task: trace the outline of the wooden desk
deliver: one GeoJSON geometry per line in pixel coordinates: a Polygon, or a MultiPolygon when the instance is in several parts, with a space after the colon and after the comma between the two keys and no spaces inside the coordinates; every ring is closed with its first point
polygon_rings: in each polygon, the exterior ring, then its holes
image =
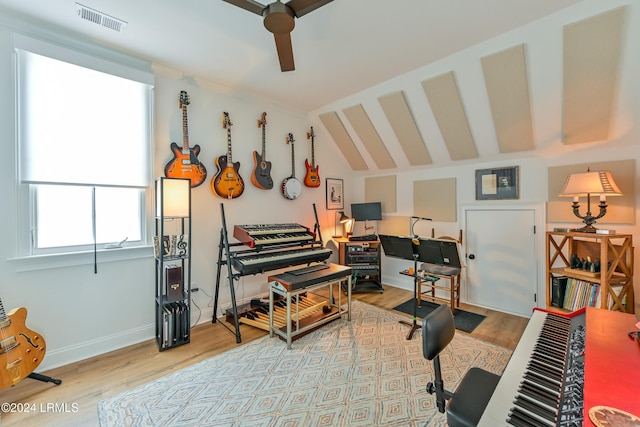
{"type": "Polygon", "coordinates": [[[269,329],[271,338],[275,334],[286,340],[288,349],[291,349],[292,341],[297,337],[301,336],[322,325],[341,317],[346,313],[347,320],[351,321],[351,282],[352,268],[335,264],[318,264],[268,277],[269,285],[269,306],[270,320],[269,329]],[[299,309],[298,303],[294,301],[295,308],[292,308],[292,297],[297,297],[299,294],[321,288],[329,286],[329,299],[323,312],[306,316],[299,309]],[[274,327],[273,317],[274,305],[274,295],[283,296],[286,300],[286,325],[280,328],[274,327]],[[337,292],[338,300],[336,304],[334,298],[333,285],[347,280],[347,305],[346,309],[342,307],[342,292],[337,292]]]}

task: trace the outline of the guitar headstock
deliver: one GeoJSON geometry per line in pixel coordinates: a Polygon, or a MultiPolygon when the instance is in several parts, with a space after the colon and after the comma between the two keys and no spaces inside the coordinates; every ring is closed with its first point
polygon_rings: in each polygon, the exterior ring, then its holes
{"type": "Polygon", "coordinates": [[[315,135],[312,125],[310,128],[310,131],[307,132],[307,139],[312,139],[316,136],[315,135]]]}
{"type": "Polygon", "coordinates": [[[232,126],[232,124],[229,117],[229,113],[228,112],[224,112],[223,115],[223,128],[226,129],[231,126],[232,126]]]}
{"type": "Polygon", "coordinates": [[[293,144],[295,141],[292,133],[288,133],[287,138],[287,144],[291,143],[293,146],[293,144]]]}
{"type": "Polygon", "coordinates": [[[186,91],[185,92],[184,90],[180,92],[179,100],[181,109],[186,106],[189,105],[190,101],[190,98],[186,91]]]}
{"type": "Polygon", "coordinates": [[[257,121],[257,125],[259,128],[265,126],[267,122],[266,121],[266,112],[263,112],[261,117],[262,118],[257,121]]]}

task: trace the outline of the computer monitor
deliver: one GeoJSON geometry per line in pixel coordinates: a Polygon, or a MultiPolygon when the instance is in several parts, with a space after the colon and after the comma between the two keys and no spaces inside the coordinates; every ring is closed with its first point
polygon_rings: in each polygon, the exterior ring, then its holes
{"type": "Polygon", "coordinates": [[[356,221],[365,221],[382,220],[382,215],[381,202],[370,202],[368,203],[357,203],[351,204],[351,217],[356,221]]]}

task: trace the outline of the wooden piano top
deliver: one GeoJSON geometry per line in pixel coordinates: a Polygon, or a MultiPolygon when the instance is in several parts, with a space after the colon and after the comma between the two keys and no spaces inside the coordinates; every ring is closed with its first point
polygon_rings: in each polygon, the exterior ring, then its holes
{"type": "Polygon", "coordinates": [[[632,414],[640,418],[640,342],[628,336],[629,332],[639,330],[635,325],[638,321],[635,315],[626,313],[588,307],[586,321],[587,338],[585,352],[585,379],[584,392],[585,426],[595,425],[589,418],[589,410],[595,406],[609,406],[632,414]]]}

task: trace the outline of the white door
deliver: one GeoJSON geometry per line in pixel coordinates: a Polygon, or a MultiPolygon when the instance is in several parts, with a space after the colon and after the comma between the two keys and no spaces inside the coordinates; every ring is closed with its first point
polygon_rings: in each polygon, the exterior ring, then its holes
{"type": "Polygon", "coordinates": [[[535,209],[511,209],[477,210],[472,209],[465,210],[465,222],[467,277],[466,283],[467,301],[471,304],[523,316],[530,317],[532,310],[536,305],[537,277],[537,264],[535,226],[535,209]]]}

